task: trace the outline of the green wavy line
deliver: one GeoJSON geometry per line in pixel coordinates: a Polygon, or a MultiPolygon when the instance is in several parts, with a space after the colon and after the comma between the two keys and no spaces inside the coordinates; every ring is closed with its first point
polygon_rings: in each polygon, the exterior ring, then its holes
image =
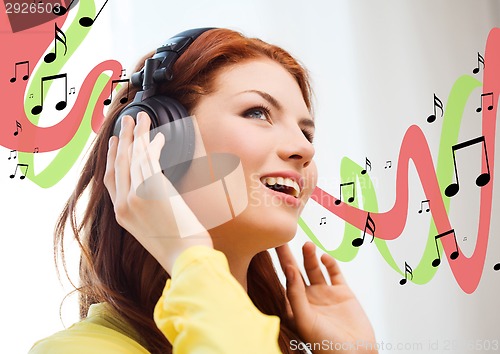
{"type": "MultiPolygon", "coordinates": [[[[96,104],[98,96],[104,87],[109,77],[101,74],[95,85],[81,124],[75,135],[67,145],[60,149],[56,156],[48,166],[41,173],[34,175],[34,153],[19,153],[18,157],[20,163],[25,163],[32,167],[27,172],[26,177],[44,189],[51,187],[61,180],[69,171],[83,150],[91,134],[91,123],[92,111],[96,104]]],[[[41,96],[41,89],[39,84],[42,77],[53,75],[60,72],[62,68],[71,57],[87,35],[91,28],[82,28],[76,19],[86,16],[93,18],[95,14],[95,5],[93,1],[81,1],[79,7],[75,20],[65,32],[67,38],[72,39],[67,41],[67,51],[66,56],[58,57],[54,62],[49,64],[42,62],[40,68],[34,73],[34,77],[28,91],[39,97],[41,96]]],[[[39,121],[39,116],[32,115],[27,100],[24,103],[26,117],[36,126],[39,121]]],[[[45,87],[42,102],[49,90],[52,83],[50,80],[45,87]]]]}
{"type": "MultiPolygon", "coordinates": [[[[450,92],[447,105],[444,113],[437,164],[436,173],[441,191],[452,181],[454,169],[450,151],[451,147],[457,143],[465,106],[472,91],[482,85],[479,81],[468,75],[463,75],[456,80],[450,92]]],[[[375,190],[369,174],[361,175],[362,167],[345,156],[341,162],[340,171],[341,183],[356,181],[356,185],[360,185],[361,193],[360,197],[365,211],[378,212],[378,204],[375,190]]],[[[346,222],[342,244],[336,250],[327,250],[319,239],[309,227],[303,218],[299,218],[298,224],[310,239],[322,250],[341,261],[351,261],[356,255],[359,250],[351,245],[353,239],[359,236],[361,230],[346,222]]],[[[422,257],[417,267],[413,268],[413,278],[410,280],[416,284],[426,284],[434,277],[437,269],[431,265],[436,256],[435,237],[438,233],[433,219],[432,218],[425,249],[422,257]]],[[[390,267],[404,277],[404,270],[401,270],[391,254],[386,241],[376,237],[374,242],[381,255],[390,267]]],[[[447,214],[449,212],[450,199],[441,192],[447,214]]],[[[358,208],[358,198],[349,205],[358,208]]],[[[441,242],[439,243],[440,251],[443,255],[441,242]]]]}

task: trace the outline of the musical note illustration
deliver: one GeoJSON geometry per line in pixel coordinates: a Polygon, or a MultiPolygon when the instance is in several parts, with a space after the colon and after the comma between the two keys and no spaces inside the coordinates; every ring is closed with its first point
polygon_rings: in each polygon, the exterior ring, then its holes
{"type": "Polygon", "coordinates": [[[496,263],[498,264],[495,264],[494,269],[495,271],[499,271],[500,269],[500,263],[496,263]]]}
{"type": "Polygon", "coordinates": [[[464,242],[468,240],[466,235],[463,239],[464,242]]]}
{"type": "Polygon", "coordinates": [[[477,74],[478,73],[480,69],[480,65],[478,64],[482,63],[483,65],[483,70],[485,67],[485,65],[483,56],[478,52],[477,55],[478,53],[478,63],[477,67],[473,69],[473,74],[477,74]]]}
{"type": "Polygon", "coordinates": [[[108,0],[106,0],[101,8],[97,14],[94,19],[92,19],[89,17],[82,17],[79,21],[80,25],[83,27],[89,27],[93,25],[97,18],[100,14],[106,4],[107,4],[108,0]]]}
{"type": "Polygon", "coordinates": [[[494,97],[493,92],[488,92],[490,93],[481,94],[481,101],[480,108],[479,106],[476,110],[477,113],[481,112],[483,108],[483,104],[484,98],[489,97],[491,100],[490,105],[487,106],[488,111],[493,109],[493,105],[494,97]]]}
{"type": "Polygon", "coordinates": [[[15,136],[17,136],[19,132],[19,128],[22,132],[22,127],[21,123],[16,120],[16,131],[12,134],[15,136]]]}
{"type": "Polygon", "coordinates": [[[322,217],[320,221],[320,222],[319,226],[320,225],[326,224],[326,217],[322,217]]]}
{"type": "Polygon", "coordinates": [[[66,73],[64,74],[59,74],[50,76],[42,77],[41,82],[41,90],[40,105],[38,105],[32,108],[31,113],[35,115],[37,115],[41,113],[43,109],[44,83],[51,80],[55,80],[63,78],[64,80],[65,86],[64,91],[65,99],[59,102],[55,105],[56,110],[63,110],[67,105],[67,75],[66,73]]]}
{"type": "Polygon", "coordinates": [[[393,167],[392,166],[392,162],[391,160],[387,160],[386,163],[385,167],[384,167],[385,169],[393,167]]]}
{"type": "Polygon", "coordinates": [[[17,150],[11,150],[9,154],[8,160],[11,160],[12,157],[11,156],[14,151],[14,157],[12,158],[16,159],[17,155],[17,150]]]}
{"type": "Polygon", "coordinates": [[[439,234],[435,237],[435,241],[437,253],[437,258],[433,260],[432,265],[434,267],[436,267],[440,265],[441,261],[441,257],[439,252],[438,239],[453,234],[453,237],[455,242],[456,250],[451,253],[450,258],[450,259],[454,260],[458,258],[459,254],[458,245],[454,229],[452,229],[440,234],[439,234]]]}
{"type": "Polygon", "coordinates": [[[460,149],[468,147],[482,142],[484,151],[487,169],[487,172],[481,173],[476,179],[476,184],[478,187],[482,187],[486,185],[490,180],[490,171],[488,158],[485,140],[484,135],[452,146],[452,150],[454,167],[456,183],[451,183],[445,190],[445,196],[451,197],[457,194],[459,190],[459,183],[457,166],[455,152],[460,149]]]}
{"type": "Polygon", "coordinates": [[[33,153],[38,153],[39,152],[39,148],[37,147],[35,147],[33,153]]]}
{"type": "Polygon", "coordinates": [[[115,85],[119,83],[126,82],[127,84],[127,92],[126,96],[125,96],[120,99],[120,103],[123,104],[127,102],[129,94],[130,84],[130,80],[128,79],[122,79],[118,80],[112,80],[110,92],[110,98],[104,100],[103,104],[105,105],[109,105],[110,104],[112,100],[113,90],[115,85]]]}
{"type": "Polygon", "coordinates": [[[352,190],[351,195],[348,199],[348,202],[351,203],[354,201],[355,197],[355,183],[353,182],[349,182],[345,183],[341,183],[340,186],[340,195],[339,199],[335,200],[335,204],[338,205],[341,203],[342,199],[342,189],[343,187],[352,186],[352,190]]]}
{"type": "Polygon", "coordinates": [[[364,242],[367,228],[368,229],[372,232],[372,240],[369,242],[373,242],[374,238],[376,225],[372,218],[371,219],[370,213],[368,213],[362,238],[357,238],[352,241],[352,245],[355,247],[360,247],[364,242]]]}
{"type": "Polygon", "coordinates": [[[419,211],[418,212],[418,213],[422,213],[423,211],[423,205],[427,203],[427,207],[425,211],[428,212],[430,211],[430,200],[424,200],[422,201],[421,202],[421,207],[419,211]]]}
{"type": "Polygon", "coordinates": [[[17,173],[17,168],[20,167],[26,167],[26,168],[23,175],[22,173],[20,177],[21,180],[25,178],[27,173],[28,167],[29,167],[28,164],[17,164],[15,169],[14,174],[10,175],[11,180],[13,178],[14,178],[17,173]]]}
{"type": "Polygon", "coordinates": [[[365,170],[364,168],[361,172],[362,175],[366,174],[368,166],[369,167],[371,172],[372,166],[370,160],[367,158],[365,158],[365,170]]]}
{"type": "Polygon", "coordinates": [[[33,93],[32,95],[31,93],[29,96],[30,99],[34,97],[33,93]]]}
{"type": "Polygon", "coordinates": [[[436,119],[436,108],[439,108],[441,112],[441,117],[442,117],[444,113],[443,108],[443,104],[441,100],[434,94],[434,105],[433,110],[434,108],[434,114],[430,115],[427,119],[427,122],[430,123],[434,122],[436,119]]]}
{"type": "Polygon", "coordinates": [[[54,14],[58,16],[63,16],[70,9],[72,4],[73,4],[74,0],[72,0],[67,8],[62,5],[58,6],[54,6],[52,11],[53,13],[54,14]]]}
{"type": "Polygon", "coordinates": [[[29,77],[29,72],[30,70],[29,65],[29,61],[23,61],[15,63],[15,71],[14,75],[10,80],[11,84],[12,83],[16,82],[17,78],[17,70],[18,66],[22,65],[26,65],[27,68],[26,73],[22,78],[22,80],[26,81],[29,77]]]}
{"type": "Polygon", "coordinates": [[[126,75],[126,69],[122,69],[121,72],[120,78],[121,77],[125,77],[126,75]]]}
{"type": "Polygon", "coordinates": [[[76,91],[74,90],[76,90],[75,87],[71,87],[73,88],[70,88],[69,95],[74,94],[75,94],[76,91]]]}
{"type": "Polygon", "coordinates": [[[50,63],[54,62],[57,57],[57,43],[58,41],[64,45],[64,54],[62,55],[66,55],[67,51],[66,35],[65,34],[57,25],[58,24],[54,23],[55,27],[54,40],[54,53],[51,52],[45,55],[44,60],[46,63],[50,63]]]}
{"type": "Polygon", "coordinates": [[[405,272],[404,279],[401,279],[400,281],[400,285],[405,285],[407,282],[408,273],[411,277],[411,280],[413,280],[413,271],[411,267],[405,261],[405,272]]]}

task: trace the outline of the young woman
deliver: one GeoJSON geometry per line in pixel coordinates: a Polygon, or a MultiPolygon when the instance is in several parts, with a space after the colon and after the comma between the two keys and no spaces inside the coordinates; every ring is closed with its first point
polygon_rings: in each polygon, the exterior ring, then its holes
{"type": "MultiPolygon", "coordinates": [[[[175,188],[160,172],[159,156],[166,138],[158,133],[151,142],[143,138],[150,131],[150,117],[141,112],[135,120],[128,116],[122,117],[119,137],[111,137],[117,115],[123,107],[118,94],[94,144],[75,191],[68,201],[57,224],[55,242],[57,248],[62,252],[64,229],[68,221],[81,248],[80,271],[80,322],[35,344],[31,353],[85,352],[114,353],[268,353],[299,353],[310,347],[314,352],[373,353],[375,345],[374,333],[364,311],[344,280],[334,259],[325,254],[320,257],[330,279],[325,279],[315,254],[315,246],[309,242],[303,246],[304,265],[310,285],[306,284],[287,245],[296,233],[298,217],[316,185],[317,173],[313,158],[314,120],[312,116],[310,87],[305,69],[283,49],[226,29],[212,29],[201,34],[173,65],[173,78],[159,88],[160,93],[178,100],[196,120],[206,154],[225,153],[239,157],[243,178],[233,194],[245,202],[245,208],[225,222],[209,228],[196,211],[215,207],[216,200],[202,200],[182,194],[197,172],[189,168],[175,188]],[[286,291],[279,281],[268,250],[275,247],[287,281],[286,291]],[[76,204],[84,192],[88,192],[88,202],[81,221],[76,220],[76,204]],[[147,184],[155,199],[144,198],[137,191],[147,184]],[[181,234],[195,224],[195,232],[181,234]],[[174,202],[171,196],[183,195],[174,202]]],[[[140,71],[144,64],[142,59],[135,71],[140,71]]]]}

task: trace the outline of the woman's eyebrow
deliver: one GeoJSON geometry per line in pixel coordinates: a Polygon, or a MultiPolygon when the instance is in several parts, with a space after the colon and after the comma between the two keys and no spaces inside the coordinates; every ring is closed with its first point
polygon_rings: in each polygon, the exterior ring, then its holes
{"type": "Polygon", "coordinates": [[[282,106],[281,105],[274,97],[267,93],[262,91],[256,90],[247,90],[240,93],[255,93],[259,95],[264,99],[267,101],[278,110],[282,110],[282,106]]]}

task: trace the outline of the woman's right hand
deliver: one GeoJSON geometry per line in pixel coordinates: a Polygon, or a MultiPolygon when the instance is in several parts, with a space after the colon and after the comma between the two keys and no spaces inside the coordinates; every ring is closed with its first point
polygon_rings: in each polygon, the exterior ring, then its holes
{"type": "Polygon", "coordinates": [[[159,160],[160,154],[165,141],[163,134],[158,133],[153,140],[149,142],[150,118],[145,112],[140,112],[137,118],[137,126],[131,116],[124,116],[119,138],[112,136],[109,141],[106,171],[104,177],[104,182],[113,203],[117,222],[130,233],[149,251],[169,274],[177,257],[187,248],[197,245],[213,246],[210,235],[161,171],[159,160]],[[180,234],[180,230],[196,230],[196,234],[184,235],[180,234]],[[173,208],[177,208],[183,212],[175,213],[173,208]]]}

